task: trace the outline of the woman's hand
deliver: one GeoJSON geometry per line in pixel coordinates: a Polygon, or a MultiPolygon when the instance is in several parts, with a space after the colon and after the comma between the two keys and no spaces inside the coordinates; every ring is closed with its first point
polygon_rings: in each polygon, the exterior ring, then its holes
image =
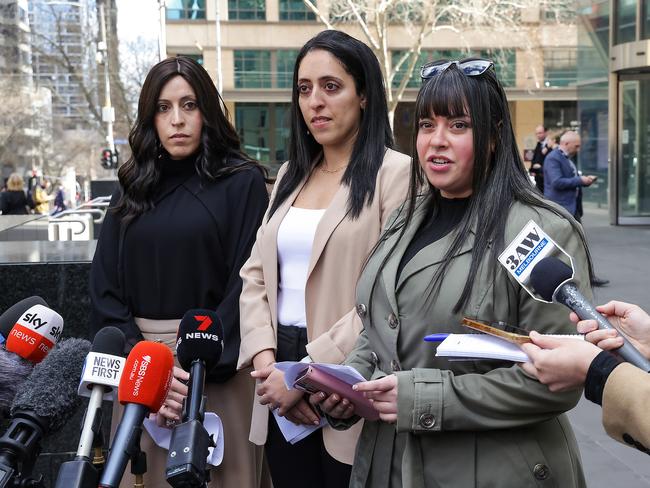
{"type": "Polygon", "coordinates": [[[176,422],[181,421],[183,402],[188,393],[188,387],[182,381],[189,381],[189,373],[180,368],[174,366],[173,371],[173,378],[166,398],[163,404],[159,410],[156,419],[158,425],[164,427],[170,427],[176,422]]]}
{"type": "Polygon", "coordinates": [[[311,395],[308,401],[313,405],[319,407],[321,411],[333,418],[340,419],[348,419],[354,415],[354,406],[347,398],[343,398],[339,395],[335,394],[329,395],[323,392],[318,392],[311,395]]]}
{"type": "Polygon", "coordinates": [[[550,391],[557,392],[579,388],[584,384],[589,367],[594,358],[600,353],[601,349],[586,341],[570,338],[556,338],[543,336],[533,330],[529,335],[533,342],[522,344],[522,348],[531,360],[520,365],[522,369],[542,383],[548,386],[550,391]]]}
{"type": "Polygon", "coordinates": [[[259,402],[263,405],[268,405],[272,409],[278,409],[279,416],[285,416],[293,406],[297,404],[304,394],[304,393],[298,390],[288,390],[284,381],[284,373],[271,364],[259,370],[255,370],[251,372],[251,376],[261,382],[258,386],[256,391],[259,398],[259,402]]]}
{"type": "Polygon", "coordinates": [[[286,413],[285,417],[293,423],[298,425],[302,424],[307,425],[320,425],[320,418],[314,411],[308,402],[303,397],[286,413]]]}
{"type": "Polygon", "coordinates": [[[398,383],[396,375],[392,374],[380,379],[358,383],[352,386],[354,390],[364,392],[365,397],[369,399],[380,415],[380,419],[389,423],[395,423],[397,418],[398,383]]]}
{"type": "MultiPolygon", "coordinates": [[[[618,301],[611,301],[604,305],[597,306],[596,310],[602,314],[621,332],[626,336],[629,340],[646,358],[650,358],[650,316],[636,305],[618,301]]],[[[585,334],[585,339],[603,349],[608,350],[617,349],[623,345],[623,339],[617,330],[607,329],[599,330],[595,320],[586,320],[580,321],[576,314],[572,312],[569,316],[573,322],[577,322],[577,328],[578,332],[585,334]]]]}

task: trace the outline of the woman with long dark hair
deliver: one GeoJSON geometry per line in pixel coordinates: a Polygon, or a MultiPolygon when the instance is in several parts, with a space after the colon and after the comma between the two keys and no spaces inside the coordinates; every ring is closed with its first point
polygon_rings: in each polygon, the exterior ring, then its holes
{"type": "MultiPolygon", "coordinates": [[[[565,210],[541,197],[530,182],[518,153],[506,97],[489,60],[470,59],[432,63],[422,68],[423,84],[416,102],[409,200],[393,217],[365,266],[357,288],[357,303],[367,309],[359,342],[346,362],[370,380],[355,387],[371,399],[382,420],[365,423],[359,442],[350,487],[496,486],[518,488],[546,485],[576,487],[585,486],[576,440],[564,412],[574,407],[580,396],[579,390],[555,395],[511,362],[491,360],[451,361],[435,356],[435,348],[422,337],[432,333],[468,333],[461,325],[463,316],[504,328],[509,325],[551,333],[570,333],[573,329],[563,306],[536,301],[498,261],[499,255],[532,220],[574,259],[576,280],[584,294],[589,297],[590,260],[582,228],[565,210]]],[[[338,421],[332,421],[341,429],[354,423],[352,406],[343,404],[338,398],[321,398],[320,393],[310,399],[338,421]]]]}
{"type": "Polygon", "coordinates": [[[354,287],[363,263],[375,243],[388,216],[406,197],[409,158],[392,150],[393,139],[388,120],[386,97],[379,64],[376,57],[366,45],[342,32],[330,30],[319,34],[304,45],[297,57],[293,77],[289,160],[280,169],[268,212],[260,229],[250,258],[242,270],[240,368],[254,364],[258,396],[251,427],[251,441],[264,445],[275,488],[298,487],[338,487],[347,485],[359,429],[341,434],[326,426],[293,445],[286,441],[279,427],[283,417],[296,424],[318,424],[319,419],[302,394],[287,390],[283,382],[283,374],[273,366],[276,361],[295,360],[340,363],[351,350],[361,328],[354,304],[354,287]]]}
{"type": "MultiPolygon", "coordinates": [[[[241,289],[240,269],[248,256],[268,201],[264,170],[242,152],[238,136],[222,107],[223,102],[207,72],[193,60],[179,56],[157,63],[147,75],[139,100],[137,120],[129,135],[132,157],[118,170],[120,188],[114,195],[102,228],[91,270],[90,292],[92,304],[91,334],[106,326],[119,326],[131,346],[142,339],[161,341],[174,351],[178,324],[187,310],[199,308],[216,310],[224,326],[224,349],[218,364],[207,376],[207,410],[217,413],[223,420],[225,447],[222,465],[212,471],[212,486],[259,487],[263,452],[247,440],[250,406],[254,397],[254,384],[247,372],[236,372],[239,343],[239,297],[241,289]]],[[[189,375],[176,367],[170,392],[158,414],[159,424],[166,425],[178,422],[187,388],[183,382],[189,375]]],[[[148,456],[147,486],[164,485],[166,451],[154,445],[149,435],[143,435],[142,446],[148,456]]],[[[128,473],[123,484],[130,485],[128,473]]]]}

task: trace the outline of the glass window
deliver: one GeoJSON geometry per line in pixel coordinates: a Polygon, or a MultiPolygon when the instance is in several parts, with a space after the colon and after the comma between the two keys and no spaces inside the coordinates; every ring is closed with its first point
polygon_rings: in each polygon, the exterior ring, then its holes
{"type": "Polygon", "coordinates": [[[206,17],[205,0],[167,0],[166,17],[169,20],[192,20],[205,19],[206,17]]]}
{"type": "Polygon", "coordinates": [[[613,11],[614,15],[614,44],[618,44],[622,43],[631,42],[636,40],[636,20],[637,0],[616,0],[613,11]]]}
{"type": "Polygon", "coordinates": [[[229,20],[265,20],[265,0],[228,0],[228,15],[229,20]]]}
{"type": "Polygon", "coordinates": [[[641,12],[642,18],[642,39],[650,39],[650,2],[644,1],[642,4],[642,14],[641,12]]]}
{"type": "Polygon", "coordinates": [[[297,50],[278,50],[276,56],[276,88],[292,88],[292,79],[295,62],[298,52],[297,50]]]}
{"type": "Polygon", "coordinates": [[[544,84],[546,87],[557,86],[564,86],[575,85],[577,80],[577,49],[573,48],[565,49],[544,49],[544,84]]]}
{"type": "Polygon", "coordinates": [[[244,151],[252,157],[264,163],[275,173],[281,164],[288,156],[290,103],[235,103],[235,124],[241,140],[244,151]]]}
{"type": "Polygon", "coordinates": [[[279,0],[279,19],[285,21],[312,21],[316,19],[315,15],[305,4],[302,0],[279,0]]]}
{"type": "Polygon", "coordinates": [[[258,50],[236,50],[234,53],[234,75],[236,88],[272,88],[271,69],[271,52],[258,50]]]}

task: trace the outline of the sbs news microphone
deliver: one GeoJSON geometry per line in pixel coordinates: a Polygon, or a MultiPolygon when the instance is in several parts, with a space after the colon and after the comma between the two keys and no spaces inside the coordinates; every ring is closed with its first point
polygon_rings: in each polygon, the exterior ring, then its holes
{"type": "Polygon", "coordinates": [[[77,388],[84,359],[90,348],[90,344],[87,340],[73,338],[61,341],[41,363],[35,366],[33,371],[23,384],[12,405],[10,425],[0,440],[0,488],[36,486],[43,481],[30,479],[34,463],[40,451],[40,440],[46,435],[54,432],[61,428],[75,411],[80,402],[77,392],[77,388]]]}
{"type": "Polygon", "coordinates": [[[18,302],[7,309],[0,315],[0,343],[4,343],[11,330],[22,315],[31,307],[35,305],[41,305],[48,307],[47,302],[42,298],[38,296],[33,296],[24,299],[18,302]]]}
{"type": "MultiPolygon", "coordinates": [[[[555,257],[546,257],[538,262],[533,269],[530,276],[531,286],[546,300],[564,305],[573,311],[582,320],[592,319],[596,321],[599,329],[616,329],[613,325],[603,316],[595,308],[580,292],[572,279],[573,271],[571,267],[555,257]]],[[[624,360],[650,373],[650,362],[621,333],[624,343],[617,351],[624,360]]]]}
{"type": "Polygon", "coordinates": [[[94,464],[103,465],[101,429],[102,425],[102,400],[112,401],[115,397],[114,393],[118,386],[125,361],[123,353],[126,340],[121,330],[115,327],[104,327],[96,334],[91,349],[85,360],[78,391],[79,396],[89,397],[89,402],[84,416],[78,449],[75,459],[61,464],[56,481],[55,488],[92,487],[97,487],[99,474],[94,464]],[[90,457],[93,446],[97,451],[92,463],[90,457]]]}
{"type": "Polygon", "coordinates": [[[173,487],[203,487],[207,479],[206,466],[209,447],[215,445],[203,425],[206,399],[204,392],[205,376],[219,361],[223,348],[224,328],[219,316],[213,311],[197,309],[188,311],[184,316],[179,326],[177,338],[177,358],[182,368],[190,373],[187,398],[184,403],[182,423],[174,427],[171,437],[166,466],[166,480],[173,487]]]}
{"type": "Polygon", "coordinates": [[[114,436],[109,455],[99,482],[100,487],[113,488],[118,486],[124,473],[127,464],[131,455],[137,452],[143,421],[149,413],[158,411],[166,398],[172,378],[173,368],[173,357],[169,348],[160,343],[148,341],[141,341],[135,345],[127,357],[118,388],[118,398],[121,404],[125,405],[123,414],[114,436]]]}
{"type": "Polygon", "coordinates": [[[5,346],[7,350],[15,353],[22,357],[35,363],[40,362],[60,339],[63,329],[63,319],[58,313],[43,305],[38,304],[31,307],[23,313],[17,321],[7,337],[5,346]]]}

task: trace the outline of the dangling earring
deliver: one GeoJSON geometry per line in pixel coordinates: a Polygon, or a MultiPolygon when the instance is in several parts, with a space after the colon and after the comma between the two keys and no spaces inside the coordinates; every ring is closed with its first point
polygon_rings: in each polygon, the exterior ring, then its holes
{"type": "Polygon", "coordinates": [[[162,159],[163,155],[164,148],[163,148],[161,143],[159,139],[157,137],[155,143],[156,149],[157,159],[162,159]]]}

